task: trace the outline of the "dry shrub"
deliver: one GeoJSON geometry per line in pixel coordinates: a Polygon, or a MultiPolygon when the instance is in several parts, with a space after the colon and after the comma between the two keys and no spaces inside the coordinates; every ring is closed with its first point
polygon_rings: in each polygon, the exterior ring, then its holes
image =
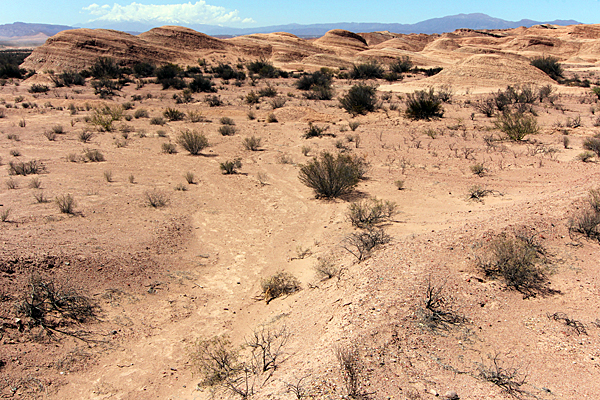
{"type": "Polygon", "coordinates": [[[526,393],[521,387],[526,384],[526,376],[520,372],[519,368],[511,367],[505,367],[503,362],[499,359],[499,355],[497,354],[494,356],[488,356],[489,360],[489,363],[482,362],[478,364],[478,374],[479,378],[492,383],[501,388],[503,392],[508,394],[515,398],[522,398],[526,393]]]}
{"type": "Polygon", "coordinates": [[[340,277],[342,272],[342,268],[338,267],[334,260],[330,258],[324,258],[319,260],[313,268],[317,275],[320,280],[326,280],[330,279],[334,277],[340,277]]]}
{"type": "Polygon", "coordinates": [[[365,231],[356,232],[345,238],[342,247],[357,258],[359,262],[367,258],[373,250],[382,245],[388,243],[391,239],[391,237],[385,233],[384,229],[375,229],[371,228],[365,231]]]}
{"type": "Polygon", "coordinates": [[[68,194],[64,195],[58,196],[55,198],[55,202],[61,213],[69,214],[73,214],[75,213],[74,209],[76,205],[74,198],[71,194],[68,194]]]}
{"type": "Polygon", "coordinates": [[[348,212],[348,217],[353,226],[360,228],[366,228],[374,226],[391,219],[396,212],[396,203],[389,201],[378,200],[378,199],[374,197],[367,200],[352,203],[349,207],[348,212]]]}
{"type": "Polygon", "coordinates": [[[600,241],[600,188],[598,188],[589,190],[589,196],[585,205],[579,210],[577,214],[572,217],[569,222],[569,230],[571,234],[580,234],[590,239],[594,239],[600,241]]]}
{"type": "Polygon", "coordinates": [[[255,151],[256,151],[260,150],[261,144],[262,139],[255,136],[250,136],[252,137],[248,137],[243,140],[243,145],[246,150],[255,151]]]}
{"type": "Polygon", "coordinates": [[[34,160],[26,162],[18,162],[10,161],[8,167],[8,171],[9,175],[20,175],[25,176],[33,174],[39,174],[45,172],[45,167],[40,161],[34,160]]]}
{"type": "Polygon", "coordinates": [[[491,240],[487,247],[487,253],[478,257],[477,263],[479,268],[489,277],[502,278],[507,286],[520,292],[526,297],[534,296],[538,293],[544,294],[548,292],[547,286],[548,280],[544,265],[548,260],[547,252],[534,236],[524,231],[522,232],[502,233],[491,240]]]}
{"type": "Polygon", "coordinates": [[[105,161],[105,158],[103,154],[97,149],[85,149],[84,152],[84,156],[87,161],[92,162],[101,162],[105,161]]]}
{"type": "Polygon", "coordinates": [[[161,152],[165,154],[175,154],[177,153],[177,149],[175,144],[170,142],[166,142],[161,144],[161,152]]]}
{"type": "Polygon", "coordinates": [[[222,170],[223,174],[228,174],[228,175],[237,173],[237,170],[242,167],[241,158],[237,158],[233,160],[230,160],[220,163],[220,169],[222,170]]]}
{"type": "Polygon", "coordinates": [[[191,363],[202,379],[198,386],[210,388],[214,396],[218,391],[243,398],[249,398],[268,382],[282,361],[284,347],[289,337],[285,327],[277,329],[263,327],[254,331],[252,335],[246,339],[245,344],[239,348],[234,348],[228,337],[224,336],[216,336],[210,339],[196,341],[191,348],[190,355],[191,363]]]}
{"type": "Polygon", "coordinates": [[[205,135],[194,130],[187,129],[182,131],[177,139],[177,143],[180,145],[192,155],[197,155],[205,148],[209,146],[208,140],[205,135]]]}
{"type": "Polygon", "coordinates": [[[357,399],[364,398],[365,394],[362,387],[362,383],[365,367],[363,361],[362,361],[357,347],[353,345],[347,346],[339,346],[334,349],[339,365],[344,384],[348,397],[352,399],[357,399]]]}
{"type": "Polygon", "coordinates": [[[267,304],[274,299],[286,295],[291,294],[301,289],[300,282],[291,274],[284,272],[280,272],[266,279],[262,280],[261,285],[262,294],[267,304]]]}
{"type": "Polygon", "coordinates": [[[160,208],[165,206],[169,203],[169,198],[167,194],[157,189],[153,189],[145,192],[145,196],[146,204],[151,207],[156,208],[160,208]]]}
{"type": "Polygon", "coordinates": [[[47,330],[63,333],[62,329],[67,326],[87,322],[96,318],[98,309],[97,305],[88,297],[71,287],[64,285],[60,285],[51,279],[46,279],[33,275],[22,296],[22,300],[17,307],[17,314],[28,328],[39,326],[47,330]]]}
{"type": "Polygon", "coordinates": [[[468,321],[456,308],[455,301],[449,291],[445,287],[446,282],[438,282],[430,276],[423,288],[424,294],[423,299],[418,313],[425,326],[432,331],[447,330],[451,327],[462,324],[468,321]]]}

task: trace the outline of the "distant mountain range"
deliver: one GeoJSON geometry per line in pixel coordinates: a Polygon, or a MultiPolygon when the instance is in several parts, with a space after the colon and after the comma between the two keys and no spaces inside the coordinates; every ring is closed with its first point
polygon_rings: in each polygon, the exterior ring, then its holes
{"type": "MultiPolygon", "coordinates": [[[[540,24],[571,25],[580,23],[573,20],[538,21],[525,19],[518,21],[509,21],[491,17],[485,14],[474,13],[472,14],[462,14],[430,19],[413,24],[377,23],[333,23],[304,25],[294,24],[252,28],[233,28],[210,25],[186,25],[187,27],[212,36],[237,36],[258,33],[286,32],[303,37],[318,37],[333,29],[343,29],[354,32],[364,32],[387,31],[406,34],[413,33],[424,33],[428,34],[450,32],[462,28],[481,30],[482,29],[510,29],[522,26],[528,27],[540,24]]],[[[70,26],[37,24],[17,22],[12,24],[0,25],[0,37],[8,38],[13,37],[32,36],[41,33],[50,37],[61,31],[76,28],[70,26]]],[[[157,22],[149,22],[121,23],[110,24],[97,22],[76,24],[80,27],[112,29],[137,34],[165,24],[157,22]]]]}

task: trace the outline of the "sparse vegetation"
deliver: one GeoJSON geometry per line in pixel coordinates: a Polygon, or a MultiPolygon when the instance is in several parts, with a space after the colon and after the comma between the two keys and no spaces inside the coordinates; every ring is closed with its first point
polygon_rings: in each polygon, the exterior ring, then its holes
{"type": "Polygon", "coordinates": [[[82,324],[97,318],[98,307],[91,299],[72,287],[59,284],[51,278],[43,278],[38,275],[33,275],[22,296],[17,306],[17,315],[29,330],[39,326],[45,330],[77,337],[76,334],[64,331],[65,327],[82,324]]]}
{"type": "Polygon", "coordinates": [[[23,176],[43,173],[45,170],[45,166],[39,161],[35,160],[31,160],[26,162],[16,161],[10,161],[8,167],[8,171],[9,175],[23,175],[23,176]]]}
{"type": "Polygon", "coordinates": [[[588,198],[583,207],[578,210],[577,214],[571,217],[569,224],[569,230],[571,234],[580,234],[588,238],[600,241],[600,188],[599,188],[589,190],[588,198]]]}
{"type": "Polygon", "coordinates": [[[350,72],[350,79],[379,79],[383,78],[384,70],[382,66],[376,61],[370,61],[370,62],[358,64],[355,64],[350,72]]]}
{"type": "Polygon", "coordinates": [[[219,133],[223,136],[233,136],[236,132],[236,128],[232,125],[223,125],[218,128],[219,133]]]}
{"type": "Polygon", "coordinates": [[[515,398],[520,398],[526,393],[521,387],[526,384],[526,375],[522,374],[518,368],[512,367],[505,367],[499,358],[498,353],[494,356],[489,356],[489,363],[482,362],[478,364],[479,377],[483,380],[490,382],[501,388],[503,392],[504,392],[515,398]]]}
{"type": "Polygon", "coordinates": [[[587,150],[591,151],[596,154],[597,157],[600,157],[600,137],[592,137],[590,138],[586,138],[583,143],[583,147],[586,151],[587,150]]]}
{"type": "Polygon", "coordinates": [[[101,162],[105,161],[105,158],[103,154],[97,149],[91,149],[89,148],[84,150],[84,156],[87,161],[92,162],[101,162]]]}
{"type": "Polygon", "coordinates": [[[164,117],[170,121],[180,121],[184,119],[185,117],[185,113],[173,108],[167,108],[163,113],[164,117]]]}

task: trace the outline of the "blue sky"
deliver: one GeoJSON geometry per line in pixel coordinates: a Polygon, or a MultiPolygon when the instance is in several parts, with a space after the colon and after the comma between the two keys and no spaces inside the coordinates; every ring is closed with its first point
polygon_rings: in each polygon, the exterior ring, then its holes
{"type": "Polygon", "coordinates": [[[514,21],[524,18],[541,21],[560,19],[572,19],[587,23],[600,23],[600,0],[490,0],[486,1],[476,0],[414,0],[410,1],[394,0],[332,0],[264,0],[260,1],[244,0],[116,0],[109,1],[97,0],[0,0],[0,24],[22,22],[72,25],[85,23],[92,20],[130,22],[142,19],[154,19],[163,24],[205,24],[240,27],[266,26],[293,23],[303,24],[337,22],[415,23],[427,19],[462,13],[484,13],[494,17],[514,21]]]}

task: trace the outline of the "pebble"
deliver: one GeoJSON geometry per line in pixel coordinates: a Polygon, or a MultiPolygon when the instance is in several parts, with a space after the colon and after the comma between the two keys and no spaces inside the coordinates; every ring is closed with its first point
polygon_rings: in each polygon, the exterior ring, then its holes
{"type": "Polygon", "coordinates": [[[450,390],[452,391],[447,391],[445,395],[445,399],[452,400],[458,400],[459,398],[458,394],[454,391],[450,390]]]}

